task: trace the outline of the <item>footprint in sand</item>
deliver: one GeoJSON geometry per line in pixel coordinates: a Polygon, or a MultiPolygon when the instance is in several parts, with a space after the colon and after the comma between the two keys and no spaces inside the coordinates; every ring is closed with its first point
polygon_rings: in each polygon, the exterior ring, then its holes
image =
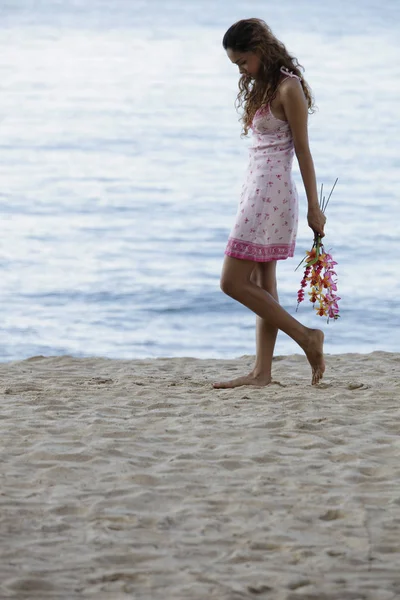
{"type": "Polygon", "coordinates": [[[328,389],[334,386],[333,385],[332,383],[325,382],[321,382],[314,386],[314,387],[318,389],[328,389]]]}
{"type": "Polygon", "coordinates": [[[267,585],[261,584],[262,585],[248,586],[248,591],[253,594],[262,594],[273,591],[273,588],[267,585]]]}
{"type": "Polygon", "coordinates": [[[350,390],[358,390],[363,389],[361,390],[369,389],[369,387],[368,385],[361,382],[352,382],[347,385],[347,389],[350,390]]]}
{"type": "Polygon", "coordinates": [[[337,509],[329,509],[328,511],[319,517],[320,520],[329,521],[340,519],[344,517],[344,513],[341,511],[337,509]]]}
{"type": "Polygon", "coordinates": [[[91,378],[88,383],[90,385],[102,385],[111,384],[115,382],[110,378],[96,377],[95,377],[93,378],[91,378]]]}
{"type": "Polygon", "coordinates": [[[29,384],[15,384],[11,387],[9,387],[5,388],[4,393],[7,395],[15,395],[26,392],[41,392],[42,388],[34,384],[35,383],[29,384]]]}

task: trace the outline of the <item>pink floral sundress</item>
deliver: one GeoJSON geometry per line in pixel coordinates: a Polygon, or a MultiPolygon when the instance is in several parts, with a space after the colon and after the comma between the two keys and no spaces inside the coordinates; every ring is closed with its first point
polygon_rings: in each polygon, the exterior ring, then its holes
{"type": "MultiPolygon", "coordinates": [[[[235,258],[261,262],[285,259],[294,255],[298,223],[298,194],[291,174],[294,151],[294,146],[290,125],[285,121],[279,120],[273,115],[269,103],[259,108],[254,116],[252,124],[252,144],[249,148],[249,162],[246,178],[242,190],[236,220],[230,234],[225,254],[235,258]]],[[[282,68],[281,70],[286,76],[283,80],[296,75],[282,68]]]]}

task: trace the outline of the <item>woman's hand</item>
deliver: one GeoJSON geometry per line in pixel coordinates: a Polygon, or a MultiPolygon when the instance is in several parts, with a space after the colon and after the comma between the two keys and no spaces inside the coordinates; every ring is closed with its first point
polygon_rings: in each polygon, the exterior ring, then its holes
{"type": "Polygon", "coordinates": [[[309,226],[313,231],[315,235],[319,235],[321,238],[325,235],[324,231],[324,227],[326,222],[326,218],[324,214],[318,206],[314,208],[309,208],[307,216],[309,226]]]}

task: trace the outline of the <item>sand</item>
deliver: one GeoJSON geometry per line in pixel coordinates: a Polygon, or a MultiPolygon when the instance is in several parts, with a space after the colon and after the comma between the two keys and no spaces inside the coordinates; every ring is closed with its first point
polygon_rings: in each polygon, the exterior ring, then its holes
{"type": "Polygon", "coordinates": [[[274,361],[274,385],[261,389],[212,390],[211,381],[245,373],[254,360],[249,356],[234,360],[163,359],[140,361],[35,357],[21,362],[0,364],[0,389],[3,393],[0,423],[1,456],[0,521],[0,598],[49,598],[237,600],[241,599],[386,600],[400,598],[400,354],[377,352],[368,355],[350,354],[327,357],[327,372],[323,384],[311,388],[309,369],[302,356],[277,357],[274,361]]]}

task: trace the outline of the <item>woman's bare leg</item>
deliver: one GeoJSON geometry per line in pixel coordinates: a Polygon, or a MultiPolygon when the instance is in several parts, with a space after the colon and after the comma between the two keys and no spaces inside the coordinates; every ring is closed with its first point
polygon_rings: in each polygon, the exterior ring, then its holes
{"type": "MultiPolygon", "coordinates": [[[[267,321],[257,315],[256,318],[256,359],[254,368],[248,375],[240,377],[227,381],[213,384],[215,388],[231,388],[246,385],[261,386],[265,386],[271,383],[271,376],[272,360],[278,329],[267,321]]],[[[250,278],[253,283],[267,292],[278,302],[278,297],[276,279],[276,261],[262,263],[256,263],[250,278]]]]}
{"type": "Polygon", "coordinates": [[[221,277],[221,290],[247,307],[268,323],[271,327],[280,329],[292,338],[304,351],[312,369],[312,384],[317,384],[323,376],[325,368],[323,356],[323,343],[324,335],[322,331],[307,328],[295,319],[281,307],[271,294],[262,289],[251,280],[251,276],[254,269],[254,262],[241,260],[226,256],[221,277]]]}
{"type": "MultiPolygon", "coordinates": [[[[256,318],[256,361],[254,371],[256,375],[262,374],[266,381],[271,382],[271,378],[272,360],[278,332],[278,328],[273,324],[257,315],[256,318]]],[[[275,301],[279,303],[279,299],[277,290],[276,271],[277,261],[272,261],[265,263],[258,263],[257,268],[253,271],[254,281],[260,288],[272,296],[275,301]]]]}

